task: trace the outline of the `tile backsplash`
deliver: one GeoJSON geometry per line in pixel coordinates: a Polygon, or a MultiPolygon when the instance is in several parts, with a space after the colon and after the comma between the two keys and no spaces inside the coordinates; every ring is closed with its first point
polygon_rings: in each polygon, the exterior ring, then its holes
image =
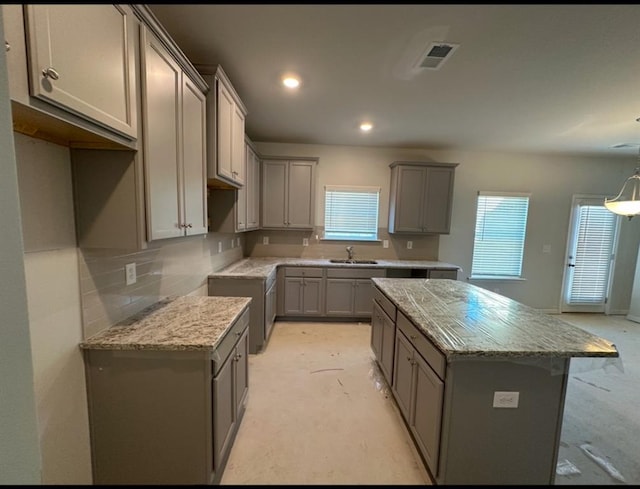
{"type": "Polygon", "coordinates": [[[78,249],[84,339],[92,336],[168,296],[193,294],[207,295],[207,275],[218,270],[243,257],[244,238],[238,234],[211,233],[206,235],[152,242],[148,249],[140,251],[84,249],[78,249]],[[125,265],[136,263],[136,283],[126,286],[125,265]],[[218,252],[220,242],[222,251],[218,252]]]}

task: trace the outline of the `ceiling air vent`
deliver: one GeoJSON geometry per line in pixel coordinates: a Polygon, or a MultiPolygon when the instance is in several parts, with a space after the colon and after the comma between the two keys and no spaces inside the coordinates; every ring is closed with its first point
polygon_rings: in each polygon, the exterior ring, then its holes
{"type": "Polygon", "coordinates": [[[440,69],[446,60],[450,58],[454,51],[458,48],[458,44],[439,42],[432,42],[427,48],[421,57],[420,57],[416,67],[421,68],[435,70],[440,69]]]}

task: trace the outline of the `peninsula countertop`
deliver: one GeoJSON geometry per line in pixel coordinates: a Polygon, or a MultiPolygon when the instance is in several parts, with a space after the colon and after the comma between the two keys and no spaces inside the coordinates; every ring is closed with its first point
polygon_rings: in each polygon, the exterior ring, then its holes
{"type": "Polygon", "coordinates": [[[530,357],[618,357],[619,353],[612,343],[552,316],[508,298],[462,281],[452,280],[373,278],[374,283],[425,335],[446,357],[448,361],[469,357],[503,357],[507,358],[530,357]]]}
{"type": "Polygon", "coordinates": [[[213,351],[230,327],[249,306],[252,298],[240,297],[181,296],[164,299],[81,343],[81,349],[121,350],[154,350],[213,351]]]}
{"type": "Polygon", "coordinates": [[[446,270],[460,270],[459,266],[444,262],[424,260],[396,260],[376,259],[374,264],[333,263],[327,258],[299,258],[277,257],[259,257],[255,258],[245,258],[234,263],[217,272],[210,274],[209,277],[217,277],[247,279],[266,278],[274,272],[278,266],[315,266],[339,268],[394,268],[446,270]]]}

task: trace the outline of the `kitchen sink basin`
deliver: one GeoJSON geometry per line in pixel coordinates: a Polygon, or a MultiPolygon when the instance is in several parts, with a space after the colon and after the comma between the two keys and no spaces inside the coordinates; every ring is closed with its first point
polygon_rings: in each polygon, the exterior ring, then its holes
{"type": "Polygon", "coordinates": [[[330,259],[329,261],[332,263],[356,264],[377,264],[377,261],[373,260],[364,260],[344,259],[330,259]]]}

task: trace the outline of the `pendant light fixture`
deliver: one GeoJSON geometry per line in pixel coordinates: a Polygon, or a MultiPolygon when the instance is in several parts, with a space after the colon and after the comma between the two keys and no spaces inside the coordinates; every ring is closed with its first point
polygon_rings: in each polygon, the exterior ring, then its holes
{"type": "MultiPolygon", "coordinates": [[[[634,216],[640,214],[640,166],[636,167],[633,175],[626,180],[619,194],[614,199],[605,199],[604,206],[610,211],[616,214],[626,216],[630,219],[634,216]]],[[[640,161],[640,153],[639,155],[639,163],[640,161]]]]}

